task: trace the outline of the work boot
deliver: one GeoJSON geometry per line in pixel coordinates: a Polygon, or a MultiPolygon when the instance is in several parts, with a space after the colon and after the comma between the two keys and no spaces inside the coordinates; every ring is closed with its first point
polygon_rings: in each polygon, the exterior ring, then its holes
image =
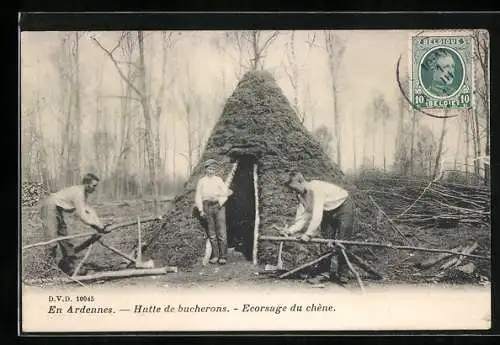
{"type": "Polygon", "coordinates": [[[73,274],[75,268],[73,263],[69,260],[67,258],[63,258],[59,261],[58,266],[58,267],[66,274],[70,276],[73,274]]]}
{"type": "Polygon", "coordinates": [[[214,264],[218,262],[219,260],[219,258],[218,257],[214,257],[215,258],[211,258],[209,261],[209,263],[214,264]]]}
{"type": "Polygon", "coordinates": [[[225,265],[227,261],[225,258],[220,258],[218,261],[219,264],[221,265],[225,265]]]}

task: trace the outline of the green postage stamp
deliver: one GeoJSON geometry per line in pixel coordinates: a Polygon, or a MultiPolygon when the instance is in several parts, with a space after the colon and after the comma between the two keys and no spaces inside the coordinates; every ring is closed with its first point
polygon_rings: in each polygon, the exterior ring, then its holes
{"type": "Polygon", "coordinates": [[[419,35],[411,37],[411,86],[412,102],[416,107],[424,109],[470,109],[473,105],[473,37],[466,35],[441,35],[419,35]]]}

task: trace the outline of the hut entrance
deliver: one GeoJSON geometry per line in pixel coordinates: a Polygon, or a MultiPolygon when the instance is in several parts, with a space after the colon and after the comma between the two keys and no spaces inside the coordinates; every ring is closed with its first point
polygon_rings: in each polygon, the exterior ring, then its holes
{"type": "Polygon", "coordinates": [[[256,161],[252,158],[247,156],[237,157],[237,167],[230,185],[233,195],[228,199],[226,207],[226,215],[228,242],[228,247],[233,248],[237,251],[241,252],[247,260],[253,260],[255,242],[254,237],[256,222],[256,209],[255,176],[254,175],[256,171],[255,167],[256,161]]]}

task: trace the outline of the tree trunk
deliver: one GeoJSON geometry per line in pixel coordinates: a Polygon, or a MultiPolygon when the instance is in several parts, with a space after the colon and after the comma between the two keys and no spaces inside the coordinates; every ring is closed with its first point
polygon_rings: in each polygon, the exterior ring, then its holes
{"type": "MultiPolygon", "coordinates": [[[[447,118],[445,117],[442,121],[442,125],[438,146],[438,150],[437,150],[435,159],[433,172],[432,174],[433,178],[436,178],[439,172],[441,157],[443,149],[443,145],[446,132],[446,126],[447,118]]],[[[445,111],[445,115],[447,115],[448,111],[445,111]]]]}
{"type": "Polygon", "coordinates": [[[457,141],[456,151],[454,159],[454,166],[453,168],[456,172],[457,168],[457,163],[459,155],[461,151],[462,135],[463,134],[462,127],[463,118],[460,118],[459,121],[459,127],[457,141]]]}
{"type": "Polygon", "coordinates": [[[386,122],[385,118],[386,114],[382,114],[383,116],[382,122],[383,132],[383,167],[385,173],[386,171],[386,122]]]}
{"type": "Polygon", "coordinates": [[[336,142],[336,159],[338,167],[340,168],[342,167],[341,162],[342,162],[341,157],[341,127],[340,116],[338,108],[337,99],[338,99],[337,94],[337,90],[335,85],[335,81],[334,80],[334,85],[332,88],[332,95],[334,106],[333,104],[334,118],[334,126],[336,142]]]}
{"type": "Polygon", "coordinates": [[[355,131],[354,117],[351,117],[352,125],[352,133],[353,131],[352,140],[353,154],[353,158],[354,172],[358,171],[357,170],[357,151],[356,140],[356,136],[354,135],[355,131]]]}
{"type": "Polygon", "coordinates": [[[73,183],[76,183],[80,178],[81,150],[81,134],[82,122],[81,105],[80,78],[79,43],[80,37],[79,31],[74,33],[75,46],[74,55],[75,77],[75,83],[74,87],[75,97],[75,118],[73,136],[74,148],[72,164],[73,168],[73,183]]]}
{"type": "Polygon", "coordinates": [[[465,127],[466,141],[465,160],[465,177],[467,182],[469,182],[469,149],[470,145],[469,128],[469,113],[468,111],[465,115],[465,127]]]}
{"type": "Polygon", "coordinates": [[[473,136],[474,140],[474,144],[475,154],[474,161],[475,173],[476,177],[480,177],[481,176],[480,171],[480,162],[477,158],[481,157],[481,147],[480,142],[481,138],[480,137],[479,122],[477,110],[473,109],[472,110],[473,114],[474,126],[474,134],[473,136]]]}
{"type": "Polygon", "coordinates": [[[412,109],[412,128],[411,135],[410,154],[410,175],[413,175],[414,171],[413,166],[414,168],[414,149],[415,141],[416,123],[416,119],[415,110],[412,109]]]}
{"type": "Polygon", "coordinates": [[[149,171],[150,183],[153,195],[156,198],[158,194],[157,187],[156,168],[153,145],[153,141],[150,134],[153,133],[150,110],[149,98],[146,83],[146,71],[144,53],[144,40],[142,31],[138,31],[139,55],[139,75],[141,95],[140,100],[146,127],[144,135],[147,158],[149,171]]]}

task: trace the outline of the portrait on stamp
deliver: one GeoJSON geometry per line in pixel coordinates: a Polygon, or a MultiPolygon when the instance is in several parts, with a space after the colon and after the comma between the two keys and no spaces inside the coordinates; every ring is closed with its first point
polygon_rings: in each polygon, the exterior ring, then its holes
{"type": "Polygon", "coordinates": [[[471,91],[473,86],[472,59],[472,37],[438,37],[427,37],[417,36],[412,38],[412,81],[413,102],[420,108],[470,108],[473,99],[471,91]]]}

